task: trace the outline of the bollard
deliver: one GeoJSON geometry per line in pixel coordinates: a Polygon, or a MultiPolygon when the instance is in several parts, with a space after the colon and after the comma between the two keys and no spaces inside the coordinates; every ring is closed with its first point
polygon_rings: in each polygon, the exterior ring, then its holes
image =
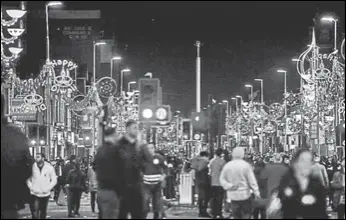
{"type": "Polygon", "coordinates": [[[192,189],[192,183],[193,179],[191,174],[187,173],[184,173],[180,174],[179,195],[179,203],[182,204],[188,205],[192,205],[192,200],[193,196],[192,189]]]}

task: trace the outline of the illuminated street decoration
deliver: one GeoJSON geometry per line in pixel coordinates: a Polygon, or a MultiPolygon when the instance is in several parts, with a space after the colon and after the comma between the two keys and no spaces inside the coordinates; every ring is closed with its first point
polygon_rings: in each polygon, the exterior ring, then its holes
{"type": "Polygon", "coordinates": [[[43,97],[38,94],[33,93],[29,95],[28,95],[24,98],[24,102],[26,106],[30,109],[30,108],[34,108],[38,111],[40,112],[45,110],[47,109],[45,104],[43,102],[43,97]]]}
{"type": "Polygon", "coordinates": [[[115,95],[117,91],[117,84],[115,80],[109,77],[103,77],[96,83],[96,87],[98,92],[101,97],[105,98],[109,98],[115,95]]]}

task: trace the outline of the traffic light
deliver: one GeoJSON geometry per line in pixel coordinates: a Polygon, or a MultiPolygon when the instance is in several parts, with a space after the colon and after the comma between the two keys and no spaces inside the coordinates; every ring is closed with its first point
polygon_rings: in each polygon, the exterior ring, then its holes
{"type": "Polygon", "coordinates": [[[183,139],[184,141],[189,140],[191,140],[191,129],[192,131],[191,125],[191,121],[187,119],[188,120],[184,119],[182,121],[182,131],[183,139]]]}
{"type": "Polygon", "coordinates": [[[139,107],[139,120],[142,122],[154,122],[158,123],[163,122],[167,122],[171,121],[171,109],[169,105],[159,105],[161,106],[153,105],[149,105],[141,104],[139,107]]]}
{"type": "Polygon", "coordinates": [[[92,129],[82,129],[81,134],[82,142],[84,146],[92,146],[93,142],[92,140],[93,136],[92,133],[92,129]]]}
{"type": "Polygon", "coordinates": [[[193,112],[191,116],[192,128],[192,140],[199,141],[201,141],[203,132],[207,129],[207,118],[204,113],[205,112],[201,112],[197,113],[198,112],[193,112]]]}
{"type": "Polygon", "coordinates": [[[139,80],[139,104],[150,105],[158,105],[160,97],[159,96],[159,87],[160,83],[159,79],[156,79],[144,78],[139,80]]]}

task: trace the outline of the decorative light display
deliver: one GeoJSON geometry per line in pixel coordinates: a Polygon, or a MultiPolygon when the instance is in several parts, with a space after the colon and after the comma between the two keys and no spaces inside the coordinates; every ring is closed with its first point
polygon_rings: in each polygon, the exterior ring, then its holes
{"type": "Polygon", "coordinates": [[[78,67],[77,66],[74,62],[66,60],[53,60],[49,66],[51,66],[47,68],[50,68],[49,71],[52,71],[53,77],[53,86],[51,87],[51,91],[55,93],[64,94],[68,91],[70,90],[72,92],[77,90],[74,81],[71,76],[70,72],[76,69],[78,67]],[[59,72],[59,74],[55,73],[59,72]],[[57,70],[59,71],[54,71],[57,70]]]}
{"type": "Polygon", "coordinates": [[[26,14],[25,10],[16,9],[6,10],[6,13],[10,19],[11,20],[7,20],[3,18],[3,10],[1,7],[1,57],[2,63],[6,66],[8,66],[18,58],[20,53],[22,52],[23,48],[17,47],[12,46],[24,32],[26,30],[22,28],[18,28],[12,27],[17,24],[20,18],[21,18],[26,14]],[[8,54],[10,51],[11,55],[6,55],[6,53],[8,54]],[[9,35],[9,37],[5,37],[7,36],[5,34],[9,35]]]}
{"type": "Polygon", "coordinates": [[[24,104],[30,109],[35,109],[40,112],[46,110],[46,106],[43,102],[43,97],[38,94],[33,93],[29,95],[27,95],[24,99],[24,104]]]}
{"type": "Polygon", "coordinates": [[[109,77],[103,77],[97,82],[96,87],[100,96],[104,98],[108,98],[113,96],[116,94],[117,88],[117,84],[115,80],[109,77]]]}

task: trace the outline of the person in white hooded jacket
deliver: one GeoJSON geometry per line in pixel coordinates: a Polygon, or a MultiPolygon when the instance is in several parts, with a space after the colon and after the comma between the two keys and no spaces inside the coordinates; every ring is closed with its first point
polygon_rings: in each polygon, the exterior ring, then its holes
{"type": "Polygon", "coordinates": [[[57,183],[57,178],[54,167],[52,165],[45,161],[45,155],[40,153],[36,154],[35,162],[32,167],[32,176],[27,180],[27,184],[30,190],[32,197],[32,201],[30,205],[31,210],[33,219],[46,219],[47,212],[47,208],[51,191],[57,183]]]}

